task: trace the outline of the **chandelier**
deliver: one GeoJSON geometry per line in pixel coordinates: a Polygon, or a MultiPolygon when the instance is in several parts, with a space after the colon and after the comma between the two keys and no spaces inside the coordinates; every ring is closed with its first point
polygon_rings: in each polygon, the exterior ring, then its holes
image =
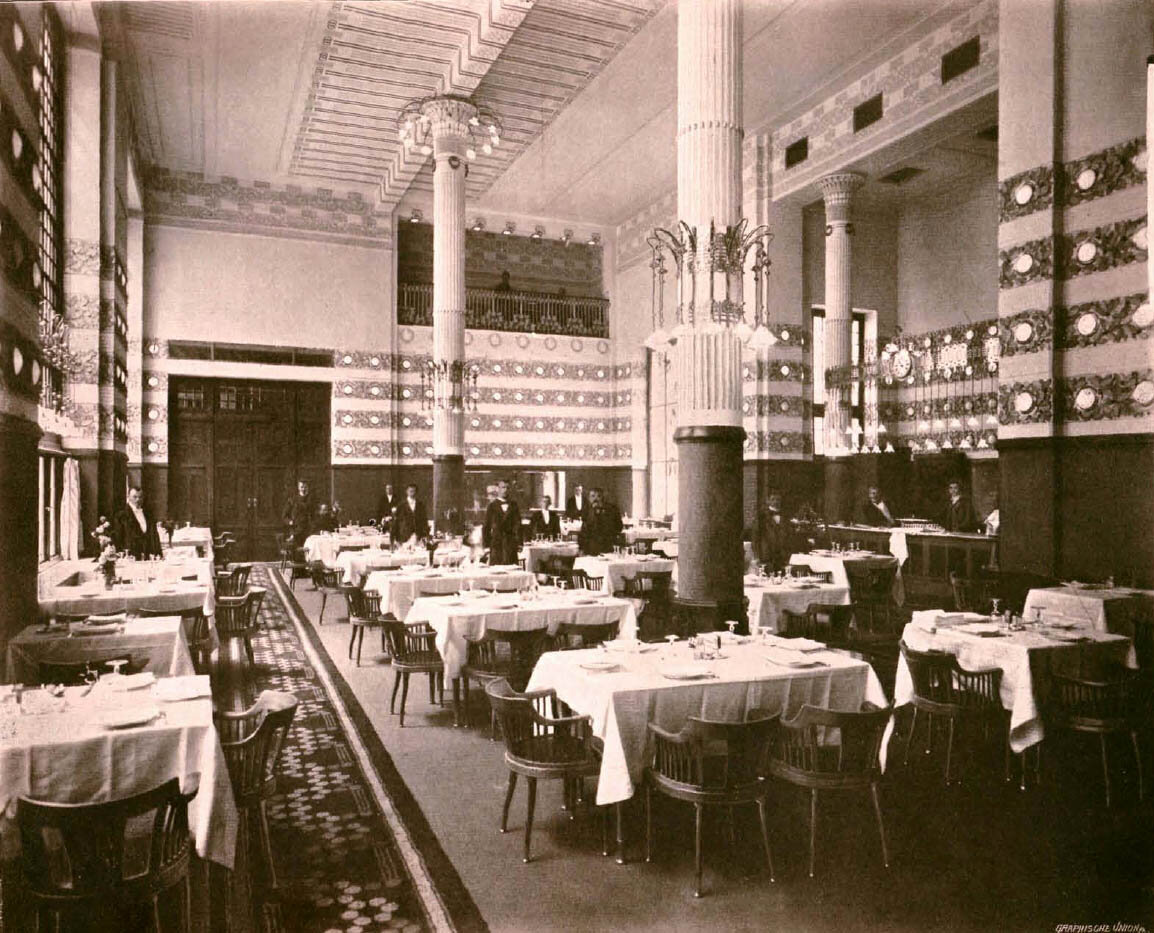
{"type": "Polygon", "coordinates": [[[747,231],[748,220],[744,219],[719,231],[711,221],[704,249],[699,252],[699,230],[681,221],[675,231],[656,227],[646,241],[651,251],[652,294],[651,311],[652,332],[643,344],[656,352],[665,352],[681,337],[697,326],[732,329],[742,342],[754,349],[766,349],[778,341],[768,326],[767,304],[770,261],[766,247],[773,236],[765,225],[747,231]],[[747,257],[752,249],[754,258],[751,268],[755,293],[753,326],[746,322],[743,286],[747,257]],[[676,278],[676,298],[672,330],[665,330],[666,281],[670,271],[666,260],[671,260],[676,278]],[[699,287],[704,305],[698,305],[699,287]]]}
{"type": "Polygon", "coordinates": [[[400,137],[406,152],[415,150],[423,155],[433,154],[434,126],[439,120],[450,119],[456,123],[455,133],[463,126],[468,138],[465,151],[466,158],[471,161],[476,159],[478,150],[489,156],[500,144],[502,126],[494,112],[486,106],[469,97],[459,95],[447,94],[426,97],[410,101],[402,108],[398,118],[400,137]]]}
{"type": "Polygon", "coordinates": [[[478,366],[459,360],[451,361],[430,359],[425,362],[421,375],[421,410],[437,409],[454,412],[477,411],[477,398],[478,366]]]}

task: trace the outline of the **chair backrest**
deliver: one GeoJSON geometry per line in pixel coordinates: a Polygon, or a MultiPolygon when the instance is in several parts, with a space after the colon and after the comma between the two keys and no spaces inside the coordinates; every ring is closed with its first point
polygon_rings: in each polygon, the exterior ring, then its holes
{"type": "Polygon", "coordinates": [[[570,579],[572,587],[578,589],[597,591],[601,590],[604,582],[604,577],[592,577],[586,571],[579,569],[573,569],[570,573],[570,579]]]}
{"type": "Polygon", "coordinates": [[[1045,706],[1051,719],[1059,719],[1072,726],[1090,731],[1111,731],[1130,721],[1136,712],[1135,696],[1138,681],[1120,670],[1117,676],[1107,680],[1089,680],[1051,673],[1045,706]]]}
{"type": "Polygon", "coordinates": [[[506,678],[497,678],[486,684],[485,690],[492,710],[499,723],[508,752],[523,759],[528,759],[544,764],[559,763],[548,755],[555,748],[548,743],[532,741],[542,736],[559,735],[574,737],[582,734],[586,721],[579,716],[562,723],[550,722],[548,715],[548,704],[557,699],[551,690],[527,695],[516,691],[506,678]]]}
{"type": "Polygon", "coordinates": [[[670,599],[672,584],[672,571],[656,571],[638,570],[634,576],[625,580],[625,594],[631,597],[652,600],[670,599]]]}
{"type": "Polygon", "coordinates": [[[774,747],[774,757],[793,767],[804,771],[866,776],[875,774],[880,770],[879,755],[882,740],[892,712],[890,708],[869,707],[856,712],[832,710],[805,704],[793,719],[781,722],[774,747]]]}
{"type": "Polygon", "coordinates": [[[466,666],[470,671],[480,673],[497,673],[508,680],[514,690],[524,689],[540,656],[548,645],[549,637],[546,629],[522,631],[507,631],[489,630],[482,639],[468,642],[466,666]]]}
{"type": "Polygon", "coordinates": [[[240,712],[216,712],[215,719],[237,802],[242,806],[263,795],[274,793],[278,764],[285,740],[299,704],[297,698],[291,694],[274,691],[264,691],[250,709],[240,712]]]}
{"type": "Polygon", "coordinates": [[[713,721],[691,716],[677,735],[669,735],[650,724],[653,751],[650,765],[654,772],[669,780],[701,790],[726,791],[756,783],[760,777],[778,716],[764,714],[743,722],[713,721]]]}
{"type": "Polygon", "coordinates": [[[856,604],[880,604],[885,605],[889,603],[897,571],[897,564],[877,565],[873,562],[864,563],[846,560],[845,567],[850,588],[851,601],[856,604]]]}
{"type": "Polygon", "coordinates": [[[362,596],[364,591],[358,586],[347,584],[341,584],[340,590],[346,602],[347,614],[350,620],[359,617],[363,616],[362,596]]]}
{"type": "Polygon", "coordinates": [[[417,655],[426,655],[430,649],[428,634],[429,629],[423,626],[419,629],[414,629],[395,617],[387,617],[381,620],[390,655],[396,661],[402,663],[414,660],[417,655]]]}
{"type": "Polygon", "coordinates": [[[602,624],[561,623],[558,628],[553,638],[553,650],[573,650],[596,646],[606,641],[616,640],[619,632],[620,620],[602,624]]]}
{"type": "Polygon", "coordinates": [[[810,615],[808,611],[799,613],[786,608],[780,610],[780,622],[778,635],[788,638],[798,638],[821,639],[830,634],[830,626],[821,623],[817,618],[810,615]]]}
{"type": "Polygon", "coordinates": [[[1002,671],[998,669],[971,671],[961,668],[955,655],[939,651],[922,652],[911,649],[904,641],[900,643],[900,649],[909,670],[915,693],[918,697],[938,703],[969,707],[995,707],[1000,705],[1000,688],[1002,671]]]}
{"type": "Polygon", "coordinates": [[[250,635],[256,630],[259,609],[266,592],[263,588],[252,587],[243,596],[219,596],[216,601],[216,627],[219,634],[224,637],[250,635]]]}
{"type": "Polygon", "coordinates": [[[577,555],[550,554],[539,564],[540,572],[552,576],[558,576],[568,580],[571,576],[577,555]]]}
{"type": "Polygon", "coordinates": [[[329,568],[319,561],[310,564],[310,573],[314,586],[320,589],[337,590],[341,585],[342,571],[338,568],[329,568]]]}
{"type": "Polygon", "coordinates": [[[197,790],[182,794],[179,779],[174,778],[153,789],[118,800],[92,804],[76,804],[45,802],[22,797],[17,801],[17,817],[22,847],[22,867],[29,889],[41,897],[68,899],[116,898],[129,885],[160,888],[182,877],[188,866],[191,848],[187,809],[197,790]],[[127,840],[139,838],[147,828],[148,846],[126,844],[127,840]]]}

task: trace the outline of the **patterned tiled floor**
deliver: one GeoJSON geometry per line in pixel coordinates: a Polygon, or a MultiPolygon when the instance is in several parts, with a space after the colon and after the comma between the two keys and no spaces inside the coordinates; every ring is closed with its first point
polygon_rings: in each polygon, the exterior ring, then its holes
{"type": "Polygon", "coordinates": [[[389,825],[375,802],[330,700],[305,655],[291,619],[270,581],[268,568],[257,565],[252,572],[252,583],[269,589],[260,611],[263,634],[254,641],[256,667],[248,686],[254,695],[267,688],[292,693],[301,701],[282,758],[278,795],[267,810],[280,890],[266,898],[256,891],[259,930],[365,933],[397,929],[410,933],[427,929],[427,921],[414,886],[397,851],[389,825]]]}

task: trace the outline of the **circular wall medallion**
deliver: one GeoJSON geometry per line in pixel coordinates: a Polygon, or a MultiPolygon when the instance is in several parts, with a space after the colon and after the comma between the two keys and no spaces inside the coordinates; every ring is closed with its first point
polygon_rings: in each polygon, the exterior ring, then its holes
{"type": "Polygon", "coordinates": [[[1022,183],[1014,190],[1014,200],[1019,206],[1023,206],[1030,202],[1034,195],[1034,189],[1032,185],[1028,183],[1022,183]]]}
{"type": "Polygon", "coordinates": [[[1145,174],[1147,167],[1147,150],[1144,148],[1134,156],[1131,160],[1132,165],[1141,173],[1145,174]]]}
{"type": "Polygon", "coordinates": [[[571,341],[571,347],[574,352],[581,352],[583,349],[583,341],[578,338],[573,338],[571,341]]]}
{"type": "Polygon", "coordinates": [[[1078,316],[1075,322],[1075,327],[1078,333],[1083,336],[1088,336],[1094,333],[1098,327],[1098,317],[1093,313],[1088,311],[1078,316]]]}
{"type": "Polygon", "coordinates": [[[33,385],[39,385],[42,373],[40,363],[34,359],[31,365],[31,377],[33,385]]]}
{"type": "Polygon", "coordinates": [[[952,343],[952,335],[948,333],[943,336],[943,343],[948,345],[952,343]]]}
{"type": "Polygon", "coordinates": [[[474,340],[473,334],[467,330],[464,336],[464,343],[467,347],[472,344],[474,340]]]}
{"type": "Polygon", "coordinates": [[[609,349],[609,345],[607,341],[603,340],[598,340],[596,347],[597,351],[602,354],[607,353],[609,349]]]}
{"type": "Polygon", "coordinates": [[[154,388],[159,385],[159,379],[156,375],[152,375],[148,377],[147,382],[148,386],[154,388]]]}
{"type": "Polygon", "coordinates": [[[1014,270],[1020,274],[1026,274],[1033,268],[1034,260],[1032,256],[1027,252],[1023,252],[1016,257],[1013,263],[1014,270]]]}
{"type": "Polygon", "coordinates": [[[1143,380],[1137,384],[1133,391],[1132,396],[1133,400],[1138,404],[1142,406],[1148,406],[1154,403],[1154,383],[1150,380],[1143,380]]]}
{"type": "Polygon", "coordinates": [[[374,414],[370,416],[370,425],[376,426],[380,424],[380,417],[374,414]]]}
{"type": "Polygon", "coordinates": [[[780,410],[783,412],[788,412],[790,408],[789,402],[783,400],[780,404],[780,410]]]}
{"type": "Polygon", "coordinates": [[[374,396],[379,396],[381,393],[381,387],[377,385],[372,385],[370,388],[370,394],[374,396]]]}
{"type": "Polygon", "coordinates": [[[1154,322],[1154,309],[1148,301],[1139,306],[1132,314],[1131,320],[1134,325],[1140,327],[1146,327],[1154,322]]]}
{"type": "Polygon", "coordinates": [[[790,339],[790,331],[787,329],[783,329],[780,333],[780,339],[784,342],[788,342],[790,339]]]}
{"type": "Polygon", "coordinates": [[[412,452],[412,448],[408,445],[404,445],[402,448],[402,453],[405,455],[410,455],[412,452]]]}
{"type": "Polygon", "coordinates": [[[1087,191],[1094,185],[1097,180],[1097,174],[1095,170],[1091,168],[1085,168],[1076,176],[1076,184],[1079,190],[1083,191],[1087,191]]]}
{"type": "Polygon", "coordinates": [[[1132,235],[1131,240],[1138,249],[1144,250],[1148,250],[1148,231],[1147,227],[1143,226],[1132,235]]]}
{"type": "Polygon", "coordinates": [[[1013,332],[1015,340],[1019,343],[1026,343],[1032,338],[1034,331],[1033,325],[1028,321],[1023,321],[1014,326],[1013,332]]]}
{"type": "Polygon", "coordinates": [[[998,337],[998,325],[992,323],[987,329],[987,334],[992,337],[998,337]]]}
{"type": "Polygon", "coordinates": [[[348,365],[352,364],[354,358],[349,354],[345,354],[342,358],[343,364],[348,365]]]}
{"type": "Polygon", "coordinates": [[[159,449],[159,445],[154,441],[150,441],[147,446],[147,450],[151,453],[156,453],[159,449]]]}
{"type": "Polygon", "coordinates": [[[502,372],[502,366],[499,362],[492,365],[492,372],[498,374],[502,372]]]}
{"type": "Polygon", "coordinates": [[[158,409],[154,408],[150,408],[147,413],[147,418],[151,421],[155,421],[159,419],[160,413],[158,409]]]}
{"type": "Polygon", "coordinates": [[[377,356],[372,356],[370,359],[370,365],[373,367],[378,367],[380,364],[380,358],[377,356]]]}
{"type": "Polygon", "coordinates": [[[1078,245],[1075,255],[1079,262],[1085,264],[1093,261],[1097,254],[1098,250],[1096,244],[1091,241],[1085,241],[1078,245]]]}
{"type": "Polygon", "coordinates": [[[499,334],[494,332],[489,334],[488,342],[490,346],[495,348],[501,345],[501,338],[499,334]]]}
{"type": "MultiPolygon", "coordinates": [[[[412,342],[415,336],[414,331],[410,328],[404,327],[400,330],[399,334],[401,341],[407,343],[412,342]]],[[[469,342],[469,334],[466,332],[466,342],[469,342]]]]}
{"type": "Polygon", "coordinates": [[[791,371],[789,365],[782,365],[780,368],[780,372],[782,376],[789,376],[791,371]]]}
{"type": "Polygon", "coordinates": [[[522,349],[526,349],[530,343],[528,336],[521,334],[516,337],[517,346],[522,349]]]}
{"type": "Polygon", "coordinates": [[[12,361],[14,374],[18,375],[22,372],[24,363],[24,357],[22,352],[19,348],[14,346],[12,349],[12,361]]]}
{"type": "Polygon", "coordinates": [[[972,340],[974,336],[974,331],[971,329],[967,329],[964,336],[967,341],[972,340]]]}
{"type": "Polygon", "coordinates": [[[351,414],[345,414],[342,418],[343,423],[347,425],[352,423],[353,419],[351,414]]]}
{"type": "Polygon", "coordinates": [[[342,452],[347,455],[351,455],[353,452],[353,448],[351,444],[346,443],[342,447],[342,452]]]}
{"type": "Polygon", "coordinates": [[[1093,407],[1097,401],[1097,392],[1092,388],[1087,386],[1079,390],[1075,396],[1074,403],[1076,408],[1081,411],[1086,411],[1093,407]]]}
{"type": "Polygon", "coordinates": [[[552,351],[556,349],[557,345],[557,340],[552,336],[547,336],[544,341],[544,345],[547,350],[552,351]]]}
{"type": "Polygon", "coordinates": [[[1030,411],[1034,406],[1034,399],[1031,393],[1024,391],[1017,394],[1014,400],[1014,406],[1016,411],[1020,414],[1024,414],[1030,411]]]}
{"type": "Polygon", "coordinates": [[[370,446],[370,452],[375,456],[379,455],[381,451],[380,445],[375,444],[370,446]]]}

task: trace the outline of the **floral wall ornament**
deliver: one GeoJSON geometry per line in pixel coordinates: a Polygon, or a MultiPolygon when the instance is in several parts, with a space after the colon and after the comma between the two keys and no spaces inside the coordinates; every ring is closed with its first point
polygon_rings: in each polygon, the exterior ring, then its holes
{"type": "Polygon", "coordinates": [[[999,222],[1003,223],[1041,210],[1053,204],[1055,171],[1053,165],[1043,165],[1012,176],[999,184],[999,222]]]}
{"type": "Polygon", "coordinates": [[[1053,269],[1054,246],[1052,237],[1043,237],[1000,251],[1000,287],[1004,289],[1021,286],[1030,282],[1052,277],[1053,269]]]}
{"type": "Polygon", "coordinates": [[[1007,356],[1036,352],[1050,346],[1053,338],[1053,327],[1051,313],[1044,309],[1029,309],[1000,320],[1000,355],[1007,356]]]}
{"type": "Polygon", "coordinates": [[[1063,278],[1073,278],[1094,272],[1104,271],[1133,263],[1146,261],[1148,254],[1145,237],[1146,217],[1142,216],[1099,226],[1089,231],[1078,231],[1061,237],[1060,253],[1056,259],[1057,272],[1063,278]]]}
{"type": "Polygon", "coordinates": [[[999,386],[999,399],[1000,423],[1004,425],[1046,422],[1052,420],[1054,408],[1052,382],[1048,378],[1026,382],[1015,382],[999,386]]]}
{"type": "Polygon", "coordinates": [[[1154,417],[1151,405],[1154,401],[1154,371],[1145,370],[1126,373],[1092,374],[1067,377],[1061,383],[1061,397],[1060,416],[1067,421],[1086,421],[1109,420],[1126,417],[1154,417]]]}

